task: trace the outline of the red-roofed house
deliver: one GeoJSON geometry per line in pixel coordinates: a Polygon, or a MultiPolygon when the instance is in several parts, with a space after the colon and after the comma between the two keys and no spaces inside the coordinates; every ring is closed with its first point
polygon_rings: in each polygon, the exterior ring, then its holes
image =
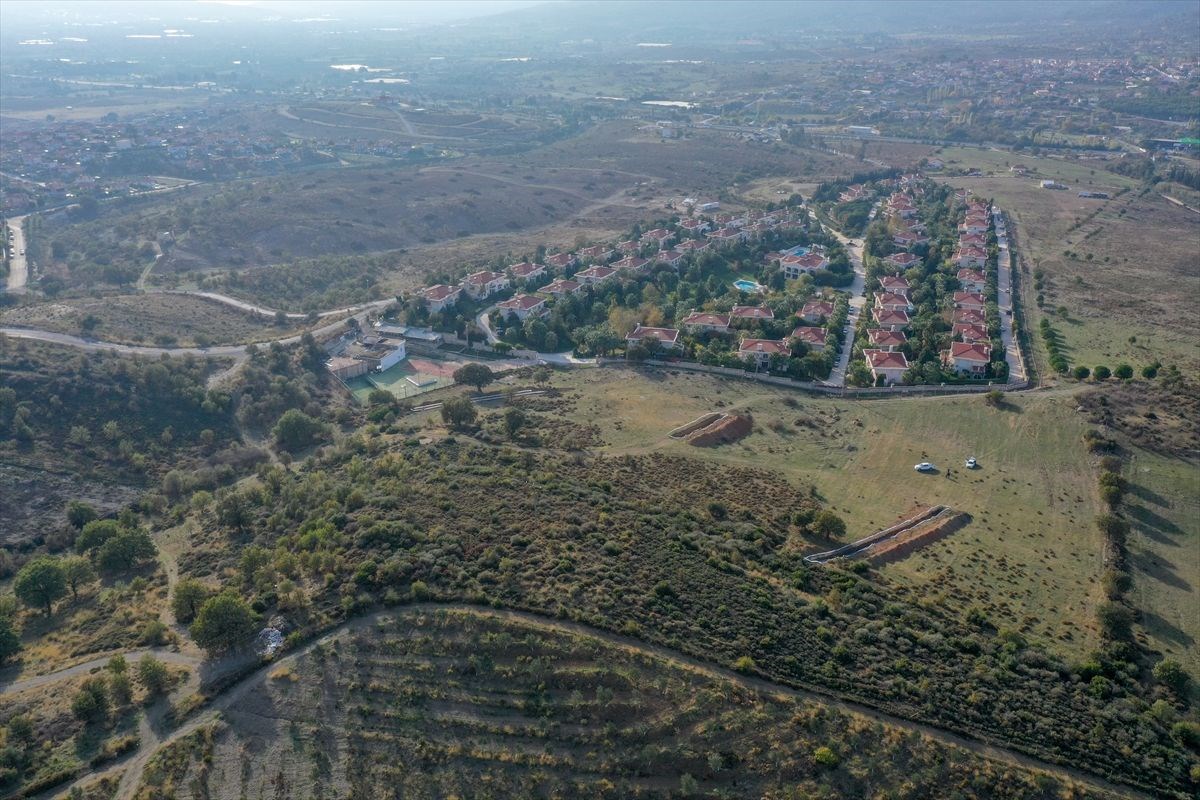
{"type": "Polygon", "coordinates": [[[873,348],[888,351],[892,351],[903,345],[907,340],[906,334],[901,331],[892,331],[880,328],[878,329],[870,329],[867,331],[870,344],[873,348]]]}
{"type": "Polygon", "coordinates": [[[542,264],[523,262],[509,266],[509,271],[515,279],[529,279],[544,276],[546,267],[542,264]]]}
{"type": "Polygon", "coordinates": [[[730,321],[729,315],[712,312],[692,311],[682,321],[682,326],[690,332],[713,332],[724,333],[728,332],[730,321]]]}
{"type": "Polygon", "coordinates": [[[680,346],[679,337],[679,330],[675,329],[654,327],[645,327],[639,324],[626,337],[627,346],[631,347],[641,344],[647,344],[651,341],[655,341],[665,348],[676,348],[680,346]]]}
{"type": "Polygon", "coordinates": [[[539,316],[546,312],[545,298],[527,294],[519,294],[512,298],[497,304],[497,309],[506,315],[514,315],[522,321],[530,317],[539,316]]]}
{"type": "Polygon", "coordinates": [[[600,283],[611,278],[616,275],[616,270],[612,268],[603,266],[592,266],[575,274],[574,278],[585,284],[592,285],[600,283]]]}
{"type": "Polygon", "coordinates": [[[591,263],[601,263],[606,261],[614,255],[614,251],[609,245],[595,245],[595,246],[584,248],[578,251],[577,255],[581,258],[591,263]]]}
{"type": "Polygon", "coordinates": [[[984,375],[991,358],[991,346],[987,344],[962,342],[951,342],[951,349],[942,352],[942,360],[944,365],[961,374],[980,376],[984,375]]]}
{"type": "Polygon", "coordinates": [[[988,342],[990,337],[985,326],[979,324],[965,323],[954,323],[952,330],[952,335],[957,338],[961,338],[962,342],[988,342]]]}
{"type": "Polygon", "coordinates": [[[558,279],[545,286],[537,291],[552,295],[564,295],[575,294],[583,289],[583,284],[574,280],[558,279]]]}
{"type": "Polygon", "coordinates": [[[872,349],[864,349],[863,354],[875,382],[879,382],[881,375],[885,384],[895,384],[900,382],[909,367],[906,356],[902,352],[872,349]]]}
{"type": "Polygon", "coordinates": [[[970,246],[982,248],[986,248],[986,238],[981,234],[962,234],[959,238],[959,247],[966,247],[970,246]]]}
{"type": "Polygon", "coordinates": [[[462,287],[471,298],[478,299],[488,297],[509,287],[509,280],[504,274],[487,270],[483,270],[467,276],[462,282],[462,287]]]}
{"type": "Polygon", "coordinates": [[[827,301],[817,300],[813,300],[805,303],[800,312],[799,316],[806,321],[813,322],[818,322],[831,316],[834,312],[835,308],[833,303],[827,301]]]}
{"type": "Polygon", "coordinates": [[[790,349],[785,340],[754,339],[748,338],[742,340],[739,345],[739,355],[742,359],[754,361],[759,369],[768,368],[771,355],[790,355],[790,349]]]}
{"type": "Polygon", "coordinates": [[[958,248],[954,253],[953,258],[955,265],[961,268],[981,267],[985,266],[987,257],[986,251],[981,248],[976,247],[958,248]]]}
{"type": "Polygon", "coordinates": [[[577,262],[574,255],[569,253],[559,253],[553,255],[547,256],[545,260],[547,265],[552,268],[558,270],[564,269],[573,265],[577,262]]]}
{"type": "Polygon", "coordinates": [[[695,235],[705,232],[709,229],[709,223],[700,219],[684,219],[679,222],[680,228],[689,233],[695,235]]]}
{"type": "Polygon", "coordinates": [[[701,252],[709,248],[709,242],[706,240],[686,240],[675,245],[675,250],[686,253],[692,253],[701,252]]]}
{"type": "Polygon", "coordinates": [[[899,276],[885,276],[879,278],[880,287],[882,292],[901,296],[907,298],[911,287],[910,283],[904,278],[899,276]]]}
{"type": "Polygon", "coordinates": [[[986,287],[986,277],[982,271],[964,268],[959,270],[956,276],[964,291],[975,293],[983,292],[986,287]]]}
{"type": "Polygon", "coordinates": [[[982,311],[985,309],[987,300],[982,293],[959,291],[953,293],[953,299],[954,307],[958,309],[972,309],[982,311]]]}
{"type": "Polygon", "coordinates": [[[617,250],[624,254],[630,254],[640,252],[640,246],[637,241],[632,240],[629,240],[618,243],[617,250]]]}
{"type": "Polygon", "coordinates": [[[874,302],[874,308],[878,309],[901,310],[907,312],[914,309],[907,297],[901,295],[881,292],[875,295],[874,302]]]}
{"type": "Polygon", "coordinates": [[[872,311],[874,321],[881,327],[894,331],[898,331],[908,326],[910,320],[906,312],[901,309],[889,309],[877,308],[872,311]]]}
{"type": "Polygon", "coordinates": [[[744,321],[748,321],[752,322],[759,321],[774,320],[774,315],[773,310],[768,307],[762,306],[734,306],[730,312],[730,319],[733,324],[744,321]]]}
{"type": "Polygon", "coordinates": [[[927,244],[930,240],[926,235],[912,231],[900,231],[893,236],[894,243],[901,247],[910,248],[922,244],[927,244]]]}
{"type": "Polygon", "coordinates": [[[745,235],[740,229],[728,227],[720,229],[706,234],[707,238],[711,241],[719,245],[728,245],[739,242],[745,239],[745,235]]]}
{"type": "Polygon", "coordinates": [[[828,332],[826,328],[813,326],[799,326],[793,330],[791,337],[800,341],[807,345],[812,350],[818,352],[823,350],[827,342],[828,332]]]}
{"type": "Polygon", "coordinates": [[[651,263],[646,259],[634,256],[628,256],[613,263],[612,268],[619,270],[626,270],[632,272],[641,272],[651,263]]]}
{"type": "Polygon", "coordinates": [[[883,260],[899,268],[906,269],[921,263],[920,257],[907,252],[889,255],[883,260]]]}
{"type": "Polygon", "coordinates": [[[675,250],[662,250],[657,255],[657,262],[673,267],[677,267],[682,264],[685,258],[685,254],[675,250]]]}
{"type": "Polygon", "coordinates": [[[669,241],[674,237],[674,233],[662,228],[649,231],[642,235],[640,241],[641,244],[655,243],[660,249],[664,249],[669,241]]]}
{"type": "Polygon", "coordinates": [[[419,296],[423,299],[428,310],[434,314],[456,304],[461,294],[461,287],[439,284],[419,290],[419,296]]]}
{"type": "Polygon", "coordinates": [[[983,310],[972,308],[961,308],[954,310],[952,317],[953,323],[973,324],[982,325],[986,324],[986,318],[983,310]]]}
{"type": "Polygon", "coordinates": [[[780,266],[786,279],[791,280],[797,279],[803,274],[826,268],[829,262],[823,255],[811,252],[803,255],[791,255],[783,256],[780,260],[780,266]]]}

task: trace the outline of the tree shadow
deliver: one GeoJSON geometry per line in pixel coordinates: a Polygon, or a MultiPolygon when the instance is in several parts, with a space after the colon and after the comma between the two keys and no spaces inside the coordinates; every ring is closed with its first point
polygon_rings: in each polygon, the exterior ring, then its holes
{"type": "Polygon", "coordinates": [[[1195,638],[1155,612],[1142,611],[1142,626],[1157,636],[1183,647],[1190,648],[1195,644],[1195,638]]]}
{"type": "Polygon", "coordinates": [[[1131,556],[1130,562],[1133,567],[1145,575],[1171,587],[1190,592],[1194,589],[1191,584],[1177,573],[1175,567],[1149,554],[1141,553],[1131,556]]]}
{"type": "Polygon", "coordinates": [[[1170,507],[1170,502],[1161,495],[1146,487],[1137,484],[1129,483],[1127,486],[1127,492],[1142,500],[1163,507],[1170,507]]]}
{"type": "Polygon", "coordinates": [[[1146,534],[1149,538],[1162,543],[1178,546],[1178,543],[1170,536],[1182,536],[1184,532],[1178,525],[1159,514],[1143,506],[1128,506],[1127,510],[1129,515],[1135,523],[1135,527],[1138,531],[1146,534]]]}

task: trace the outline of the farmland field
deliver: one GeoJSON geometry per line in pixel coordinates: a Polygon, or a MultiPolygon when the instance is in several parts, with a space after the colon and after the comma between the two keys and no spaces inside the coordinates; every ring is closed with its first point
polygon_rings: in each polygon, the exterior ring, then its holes
{"type": "Polygon", "coordinates": [[[382,616],[273,668],[226,708],[211,736],[207,730],[169,746],[184,758],[163,758],[164,769],[148,770],[144,791],[176,786],[179,798],[259,796],[283,789],[291,796],[432,797],[593,797],[764,796],[865,796],[899,787],[933,796],[966,783],[992,797],[1023,797],[1034,791],[1060,791],[1072,798],[1108,796],[1033,771],[990,760],[908,730],[648,648],[593,635],[566,625],[482,610],[413,609],[382,616]]]}

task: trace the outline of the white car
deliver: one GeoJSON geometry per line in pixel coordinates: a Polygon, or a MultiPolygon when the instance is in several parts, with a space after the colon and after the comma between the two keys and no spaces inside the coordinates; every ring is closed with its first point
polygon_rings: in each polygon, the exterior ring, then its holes
{"type": "Polygon", "coordinates": [[[968,469],[976,469],[978,465],[977,466],[977,461],[974,457],[970,457],[965,460],[965,467],[968,469]]]}
{"type": "Polygon", "coordinates": [[[914,465],[914,470],[921,472],[932,472],[935,468],[933,464],[929,462],[922,462],[914,465]]]}

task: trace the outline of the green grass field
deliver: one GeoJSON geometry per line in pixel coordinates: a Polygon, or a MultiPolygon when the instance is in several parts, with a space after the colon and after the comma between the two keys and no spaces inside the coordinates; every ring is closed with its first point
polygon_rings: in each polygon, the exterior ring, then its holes
{"type": "Polygon", "coordinates": [[[1129,475],[1131,487],[1127,503],[1133,529],[1129,543],[1134,602],[1143,614],[1143,626],[1150,645],[1184,664],[1196,678],[1200,678],[1200,652],[1195,645],[1200,633],[1200,545],[1200,475],[1195,464],[1138,450],[1131,460],[1129,475]]]}
{"type": "MultiPolygon", "coordinates": [[[[781,471],[803,492],[810,486],[848,522],[847,539],[857,538],[908,516],[916,505],[947,504],[972,516],[972,522],[959,532],[883,569],[883,575],[960,612],[979,605],[997,625],[1017,628],[1069,651],[1083,651],[1095,642],[1092,612],[1100,596],[1101,542],[1092,521],[1099,508],[1094,494],[1095,470],[1080,438],[1086,427],[1068,392],[1012,397],[1003,410],[988,407],[980,397],[848,401],[810,397],[787,390],[703,375],[605,368],[556,373],[553,383],[580,395],[568,414],[576,422],[599,425],[608,453],[659,451],[781,471]],[[734,444],[712,449],[694,447],[668,438],[668,431],[712,410],[750,411],[755,420],[754,433],[734,444]],[[929,459],[941,469],[935,476],[914,472],[913,463],[929,459]],[[978,458],[982,469],[971,473],[961,467],[967,455],[978,458]]],[[[794,544],[816,551],[825,543],[813,541],[794,544]]]]}

